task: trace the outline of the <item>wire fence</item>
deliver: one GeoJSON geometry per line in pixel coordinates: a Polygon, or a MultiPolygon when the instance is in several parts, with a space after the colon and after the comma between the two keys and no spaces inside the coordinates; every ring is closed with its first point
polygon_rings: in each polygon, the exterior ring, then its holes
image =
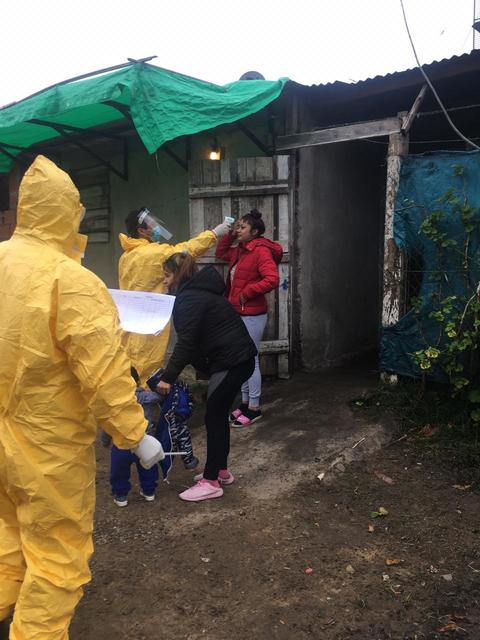
{"type": "Polygon", "coordinates": [[[405,256],[404,261],[404,275],[403,310],[404,314],[411,310],[413,300],[419,297],[424,274],[425,267],[422,258],[418,253],[405,256]]]}

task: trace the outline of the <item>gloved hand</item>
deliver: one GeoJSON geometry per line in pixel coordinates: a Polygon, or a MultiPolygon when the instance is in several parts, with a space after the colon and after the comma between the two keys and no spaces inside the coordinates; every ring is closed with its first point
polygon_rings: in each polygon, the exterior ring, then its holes
{"type": "Polygon", "coordinates": [[[152,436],[146,434],[137,446],[131,450],[139,459],[141,464],[145,469],[149,469],[166,457],[161,444],[157,439],[152,436]]]}
{"type": "Polygon", "coordinates": [[[212,230],[215,234],[218,237],[226,235],[230,232],[231,228],[232,225],[229,223],[225,221],[218,225],[214,228],[212,230]]]}

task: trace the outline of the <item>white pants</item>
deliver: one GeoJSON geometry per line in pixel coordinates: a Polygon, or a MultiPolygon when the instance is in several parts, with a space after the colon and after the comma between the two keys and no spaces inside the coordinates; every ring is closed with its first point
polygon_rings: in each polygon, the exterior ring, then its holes
{"type": "MultiPolygon", "coordinates": [[[[258,354],[255,359],[255,368],[251,377],[243,384],[241,389],[242,395],[242,403],[248,404],[252,408],[259,407],[260,403],[261,389],[261,375],[258,354]]],[[[241,316],[250,336],[258,349],[263,336],[267,321],[267,314],[262,314],[253,316],[241,316]]]]}

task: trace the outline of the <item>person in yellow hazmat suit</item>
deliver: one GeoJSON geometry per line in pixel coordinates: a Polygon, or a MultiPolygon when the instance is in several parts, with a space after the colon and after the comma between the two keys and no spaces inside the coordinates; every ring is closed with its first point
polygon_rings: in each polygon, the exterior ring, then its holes
{"type": "MultiPolygon", "coordinates": [[[[121,233],[118,238],[124,252],[119,261],[119,287],[124,290],[166,293],[163,283],[163,263],[175,253],[186,251],[195,259],[202,255],[217,242],[217,238],[228,233],[231,225],[225,221],[211,230],[206,230],[190,240],[175,245],[167,243],[173,236],[146,207],[129,213],[125,221],[128,235],[121,233]]],[[[170,322],[159,336],[125,333],[125,343],[128,354],[141,379],[145,381],[146,377],[164,364],[165,355],[170,335],[170,322]]]]}
{"type": "Polygon", "coordinates": [[[93,446],[97,425],[101,425],[119,448],[132,449],[147,469],[165,456],[159,442],[145,434],[146,424],[142,409],[135,399],[135,384],[130,373],[130,363],[122,347],[117,311],[107,289],[97,277],[78,263],[86,242],[77,234],[83,211],[78,192],[68,175],[45,157],[38,156],[25,174],[20,186],[16,229],[11,239],[0,244],[0,615],[4,634],[12,640],[67,640],[69,623],[82,594],[82,586],[91,579],[88,562],[93,550],[92,535],[95,494],[95,459],[93,446]]]}

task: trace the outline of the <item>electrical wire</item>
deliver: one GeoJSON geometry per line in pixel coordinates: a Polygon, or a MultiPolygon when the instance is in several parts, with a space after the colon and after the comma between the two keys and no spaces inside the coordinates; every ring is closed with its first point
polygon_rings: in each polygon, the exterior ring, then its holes
{"type": "Polygon", "coordinates": [[[462,50],[464,50],[464,48],[466,45],[467,41],[471,36],[471,28],[469,28],[467,35],[466,35],[460,48],[462,50]]]}
{"type": "Polygon", "coordinates": [[[423,68],[419,60],[417,53],[410,31],[404,7],[403,0],[400,0],[400,3],[407,32],[418,67],[424,78],[430,88],[447,120],[454,132],[463,140],[468,144],[478,150],[480,150],[480,147],[460,132],[451,119],[438,94],[429,78],[423,68]]]}
{"type": "MultiPolygon", "coordinates": [[[[479,108],[480,104],[476,103],[478,104],[464,105],[456,107],[451,107],[446,110],[449,112],[479,108]]],[[[419,112],[416,117],[430,116],[432,115],[443,114],[443,112],[440,108],[439,110],[433,110],[431,111],[419,112]]]]}
{"type": "MultiPolygon", "coordinates": [[[[457,144],[461,141],[457,139],[459,138],[453,138],[449,139],[444,139],[422,140],[410,140],[409,144],[438,144],[453,143],[457,144]]],[[[478,137],[474,137],[470,139],[473,140],[480,140],[480,138],[478,137]]]]}
{"type": "MultiPolygon", "coordinates": [[[[451,138],[449,139],[442,139],[420,140],[409,140],[409,145],[419,145],[440,144],[453,143],[458,145],[461,141],[457,138],[451,138]]],[[[379,141],[370,139],[362,139],[359,141],[374,144],[388,146],[388,142],[379,141]]],[[[473,137],[472,140],[480,140],[480,137],[473,137]]]]}

